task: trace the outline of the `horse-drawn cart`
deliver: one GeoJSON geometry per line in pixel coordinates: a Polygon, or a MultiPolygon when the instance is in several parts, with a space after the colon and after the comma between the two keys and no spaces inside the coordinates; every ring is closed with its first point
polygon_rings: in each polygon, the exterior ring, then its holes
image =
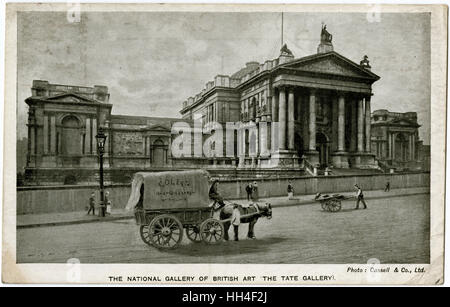
{"type": "Polygon", "coordinates": [[[341,202],[345,200],[351,199],[355,197],[354,196],[338,194],[325,194],[317,193],[315,197],[315,201],[319,201],[321,205],[322,209],[322,210],[330,212],[337,212],[341,210],[342,206],[341,202]]]}
{"type": "Polygon", "coordinates": [[[209,182],[209,176],[207,172],[202,170],[194,170],[192,171],[177,171],[154,173],[138,172],[133,178],[131,194],[127,205],[128,209],[134,209],[136,222],[140,227],[140,233],[142,240],[147,244],[162,249],[174,248],[182,241],[184,232],[192,242],[204,242],[208,244],[216,244],[223,240],[224,228],[221,222],[213,217],[214,208],[210,206],[210,201],[208,196],[209,182]]]}

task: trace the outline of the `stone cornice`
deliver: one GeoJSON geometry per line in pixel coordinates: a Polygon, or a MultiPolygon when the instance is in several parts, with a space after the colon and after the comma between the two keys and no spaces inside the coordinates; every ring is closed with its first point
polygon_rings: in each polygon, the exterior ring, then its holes
{"type": "Polygon", "coordinates": [[[104,103],[92,100],[93,101],[89,101],[83,102],[84,101],[75,102],[71,102],[55,100],[50,100],[44,97],[42,98],[34,97],[30,97],[24,100],[29,105],[31,105],[37,103],[44,103],[49,104],[51,103],[64,105],[85,106],[97,106],[107,108],[112,108],[113,105],[109,103],[104,103]]]}

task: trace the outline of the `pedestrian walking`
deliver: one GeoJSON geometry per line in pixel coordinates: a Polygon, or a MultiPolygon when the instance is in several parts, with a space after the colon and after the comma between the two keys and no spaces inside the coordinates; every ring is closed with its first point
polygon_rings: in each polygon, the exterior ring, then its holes
{"type": "Polygon", "coordinates": [[[287,191],[288,195],[288,199],[292,199],[294,194],[293,195],[294,191],[294,190],[291,180],[288,181],[287,191]]]}
{"type": "Polygon", "coordinates": [[[367,209],[367,206],[365,201],[364,198],[363,192],[361,188],[356,184],[355,183],[355,187],[357,190],[357,197],[356,208],[354,209],[359,209],[359,204],[361,201],[364,206],[364,209],[367,209]]]}
{"type": "Polygon", "coordinates": [[[388,180],[386,183],[384,192],[389,192],[390,190],[390,183],[388,180]]]}
{"type": "Polygon", "coordinates": [[[89,208],[87,214],[88,216],[92,210],[93,215],[95,215],[95,192],[92,192],[90,197],[89,200],[89,208]]]}
{"type": "Polygon", "coordinates": [[[256,202],[256,200],[257,202],[259,198],[258,191],[258,186],[256,181],[254,181],[252,185],[252,201],[256,202]]]}
{"type": "Polygon", "coordinates": [[[239,231],[240,220],[241,218],[241,214],[239,210],[239,206],[238,204],[234,204],[233,207],[233,211],[231,219],[231,222],[233,226],[234,230],[234,241],[239,241],[238,235],[239,231]]]}
{"type": "Polygon", "coordinates": [[[105,194],[106,213],[106,215],[111,215],[112,208],[111,207],[112,203],[109,197],[109,192],[108,190],[105,194]]]}
{"type": "Polygon", "coordinates": [[[247,199],[249,202],[252,198],[252,193],[253,189],[252,184],[250,181],[246,186],[245,188],[247,195],[247,199]]]}

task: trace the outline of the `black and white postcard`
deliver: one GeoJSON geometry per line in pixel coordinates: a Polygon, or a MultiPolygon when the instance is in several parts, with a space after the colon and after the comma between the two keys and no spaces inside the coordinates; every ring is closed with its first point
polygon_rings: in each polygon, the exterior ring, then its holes
{"type": "Polygon", "coordinates": [[[7,3],[6,10],[3,212],[3,281],[12,283],[192,284],[283,285],[316,284],[439,284],[443,283],[447,54],[447,7],[443,5],[340,5],[148,4],[7,3]]]}

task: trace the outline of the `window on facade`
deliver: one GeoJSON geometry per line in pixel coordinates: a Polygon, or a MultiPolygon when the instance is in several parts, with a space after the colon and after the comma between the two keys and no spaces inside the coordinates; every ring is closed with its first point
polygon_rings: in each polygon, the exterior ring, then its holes
{"type": "Polygon", "coordinates": [[[70,115],[63,118],[61,122],[62,128],[62,142],[61,146],[62,154],[70,156],[73,155],[80,155],[82,151],[81,143],[80,123],[76,116],[70,115]]]}

